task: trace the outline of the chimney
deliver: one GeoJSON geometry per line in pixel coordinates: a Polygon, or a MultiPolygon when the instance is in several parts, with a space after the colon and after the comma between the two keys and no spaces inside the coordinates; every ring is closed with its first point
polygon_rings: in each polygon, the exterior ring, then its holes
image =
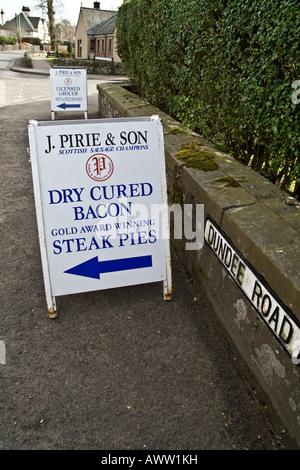
{"type": "Polygon", "coordinates": [[[100,2],[94,2],[94,9],[100,10],[100,2]]]}
{"type": "Polygon", "coordinates": [[[26,13],[29,17],[30,15],[30,8],[25,6],[22,7],[22,12],[26,13]]]}
{"type": "Polygon", "coordinates": [[[2,8],[1,10],[1,24],[3,27],[4,23],[4,12],[2,8]]]}

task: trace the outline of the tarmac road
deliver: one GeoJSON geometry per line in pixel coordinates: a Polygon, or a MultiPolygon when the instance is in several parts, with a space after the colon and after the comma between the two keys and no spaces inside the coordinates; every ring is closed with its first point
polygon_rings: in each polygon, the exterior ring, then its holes
{"type": "Polygon", "coordinates": [[[13,63],[20,58],[24,56],[24,51],[1,51],[0,54],[0,71],[3,70],[8,70],[13,63]]]}
{"type": "MultiPolygon", "coordinates": [[[[199,288],[193,284],[178,253],[172,246],[172,263],[174,294],[173,301],[163,302],[161,283],[57,297],[58,316],[55,320],[48,317],[45,298],[36,223],[27,130],[29,119],[50,120],[50,99],[37,99],[0,107],[1,164],[0,221],[1,272],[0,349],[0,450],[140,450],[147,451],[249,450],[297,449],[221,326],[211,306],[199,288]]],[[[89,117],[95,117],[97,94],[91,97],[92,112],[89,117]]],[[[41,86],[35,76],[31,84],[41,86]]]]}

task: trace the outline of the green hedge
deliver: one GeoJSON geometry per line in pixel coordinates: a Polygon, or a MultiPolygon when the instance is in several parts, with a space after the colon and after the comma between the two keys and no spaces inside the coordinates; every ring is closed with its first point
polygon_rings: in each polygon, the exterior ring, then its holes
{"type": "Polygon", "coordinates": [[[8,37],[1,35],[0,36],[0,45],[15,45],[17,43],[17,39],[15,38],[8,37]]]}
{"type": "Polygon", "coordinates": [[[127,75],[135,88],[140,95],[233,155],[236,159],[260,172],[272,181],[300,197],[300,170],[299,105],[292,103],[292,84],[300,78],[300,35],[299,6],[297,0],[201,0],[130,0],[122,4],[119,10],[117,22],[117,35],[118,51],[127,75]]]}

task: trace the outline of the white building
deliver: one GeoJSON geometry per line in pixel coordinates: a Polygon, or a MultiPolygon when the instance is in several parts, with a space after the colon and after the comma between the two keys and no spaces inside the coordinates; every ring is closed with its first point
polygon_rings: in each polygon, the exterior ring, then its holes
{"type": "MultiPolygon", "coordinates": [[[[12,19],[7,21],[2,25],[0,27],[0,35],[11,37],[16,37],[18,40],[18,42],[25,42],[33,44],[35,39],[39,39],[43,43],[50,43],[50,38],[48,30],[48,25],[45,19],[40,17],[36,17],[30,16],[30,9],[27,7],[23,7],[21,13],[17,15],[12,19]]],[[[4,14],[1,10],[2,19],[4,14]]]]}

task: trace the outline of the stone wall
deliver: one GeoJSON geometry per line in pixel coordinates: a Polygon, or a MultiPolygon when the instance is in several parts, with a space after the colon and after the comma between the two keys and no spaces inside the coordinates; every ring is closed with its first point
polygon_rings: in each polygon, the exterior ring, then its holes
{"type": "Polygon", "coordinates": [[[165,151],[169,197],[170,204],[203,204],[205,217],[205,240],[202,248],[196,251],[185,250],[185,240],[175,240],[185,259],[188,268],[194,280],[202,286],[215,309],[217,315],[251,370],[268,396],[291,435],[300,445],[300,389],[299,385],[300,369],[300,280],[299,265],[300,243],[300,210],[299,205],[271,183],[251,169],[243,166],[227,154],[216,149],[212,144],[186,128],[169,116],[139,98],[124,86],[106,83],[98,85],[99,115],[106,118],[147,116],[157,114],[161,117],[164,129],[165,151]],[[192,164],[191,168],[179,158],[182,146],[192,144],[203,154],[209,155],[214,163],[214,170],[192,164]]]}
{"type": "Polygon", "coordinates": [[[0,45],[0,51],[15,51],[20,50],[27,51],[32,50],[32,46],[30,45],[22,45],[17,44],[13,45],[0,45]]]}
{"type": "Polygon", "coordinates": [[[115,63],[117,62],[112,61],[93,59],[78,59],[58,58],[57,63],[58,66],[70,66],[74,67],[79,66],[83,66],[87,68],[87,73],[92,74],[118,75],[123,75],[124,73],[123,69],[120,63],[115,63]]]}

